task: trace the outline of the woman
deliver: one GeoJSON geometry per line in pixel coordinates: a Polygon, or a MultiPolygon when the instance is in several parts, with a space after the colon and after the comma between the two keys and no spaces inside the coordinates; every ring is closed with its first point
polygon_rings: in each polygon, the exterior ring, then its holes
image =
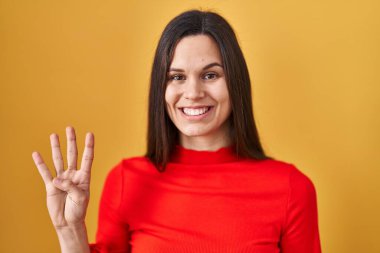
{"type": "Polygon", "coordinates": [[[94,138],[91,133],[87,133],[81,167],[76,171],[77,152],[74,129],[67,127],[68,151],[68,169],[64,170],[57,134],[51,134],[52,150],[57,176],[54,180],[39,154],[34,151],[33,158],[46,185],[48,210],[59,239],[62,252],[156,252],[266,252],[321,253],[318,226],[316,195],[314,186],[310,179],[291,164],[275,160],[266,156],[260,143],[252,112],[250,80],[246,64],[232,27],[219,15],[211,12],[189,11],[178,15],[167,25],[158,44],[152,69],[149,104],[148,148],[145,156],[124,159],[111,170],[105,183],[99,209],[99,224],[95,243],[89,245],[84,220],[88,202],[91,166],[94,154],[94,138]]]}

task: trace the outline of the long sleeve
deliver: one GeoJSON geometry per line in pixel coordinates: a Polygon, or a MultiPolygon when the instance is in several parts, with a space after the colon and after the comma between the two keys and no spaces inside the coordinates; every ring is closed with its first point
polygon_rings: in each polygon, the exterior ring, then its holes
{"type": "Polygon", "coordinates": [[[320,253],[321,251],[318,223],[317,198],[315,188],[311,180],[297,169],[294,169],[289,176],[289,182],[290,188],[288,197],[288,201],[285,218],[285,223],[283,233],[281,239],[281,253],[320,253]]]}
{"type": "Polygon", "coordinates": [[[318,228],[317,205],[316,191],[311,180],[293,165],[281,161],[270,159],[259,161],[251,159],[243,159],[235,155],[234,149],[229,147],[222,148],[217,151],[202,151],[190,150],[178,147],[163,173],[159,173],[147,157],[134,157],[122,160],[108,175],[102,193],[99,212],[99,224],[95,244],[91,244],[91,253],[169,253],[191,252],[208,253],[214,252],[223,253],[231,252],[238,253],[249,252],[262,253],[266,252],[281,253],[321,253],[318,228]]]}
{"type": "Polygon", "coordinates": [[[96,237],[96,243],[91,243],[90,245],[91,253],[129,253],[130,251],[128,247],[128,225],[121,219],[120,210],[120,205],[123,192],[123,167],[119,164],[110,171],[105,182],[101,197],[99,209],[98,226],[96,237]]]}

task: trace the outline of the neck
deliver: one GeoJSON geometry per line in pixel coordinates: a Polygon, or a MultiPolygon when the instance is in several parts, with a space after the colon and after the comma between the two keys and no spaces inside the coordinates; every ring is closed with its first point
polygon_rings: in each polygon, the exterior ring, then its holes
{"type": "Polygon", "coordinates": [[[229,146],[232,144],[231,139],[229,133],[229,129],[227,124],[224,124],[217,132],[209,134],[205,136],[204,135],[200,136],[187,136],[181,133],[180,132],[179,141],[181,146],[187,149],[197,150],[202,151],[214,151],[219,149],[223,147],[229,146]]]}

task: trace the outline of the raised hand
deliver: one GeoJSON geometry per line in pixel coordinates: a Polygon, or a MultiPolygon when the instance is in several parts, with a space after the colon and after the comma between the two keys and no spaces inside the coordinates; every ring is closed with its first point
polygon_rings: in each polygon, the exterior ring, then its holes
{"type": "Polygon", "coordinates": [[[57,177],[53,179],[52,175],[39,152],[33,152],[32,157],[45,184],[47,195],[47,205],[49,214],[53,224],[56,229],[68,227],[74,227],[78,225],[84,224],[85,217],[90,195],[90,187],[91,169],[94,156],[94,135],[88,132],[85,139],[85,146],[82,158],[80,169],[77,170],[77,159],[78,155],[75,131],[72,127],[66,127],[67,147],[67,169],[64,171],[64,164],[61,152],[59,139],[57,134],[50,134],[53,161],[57,177]]]}

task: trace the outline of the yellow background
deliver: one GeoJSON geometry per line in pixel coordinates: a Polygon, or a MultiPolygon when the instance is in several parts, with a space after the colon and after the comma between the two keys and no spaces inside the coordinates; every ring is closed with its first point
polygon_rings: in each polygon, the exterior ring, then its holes
{"type": "Polygon", "coordinates": [[[0,0],[0,173],[0,252],[19,252],[38,253],[59,252],[59,245],[45,206],[45,188],[31,158],[32,151],[39,150],[51,166],[49,134],[55,132],[59,134],[65,148],[64,128],[68,125],[76,127],[81,154],[85,132],[94,131],[96,142],[96,152],[92,176],[91,197],[87,218],[87,224],[90,242],[94,240],[97,224],[98,202],[105,177],[110,168],[122,158],[144,154],[145,146],[148,84],[153,54],[160,34],[168,21],[181,12],[193,8],[211,9],[221,13],[234,27],[248,63],[253,83],[254,109],[264,146],[270,155],[295,164],[312,179],[317,189],[320,232],[323,252],[340,253],[380,253],[380,183],[380,137],[380,87],[379,69],[380,34],[379,1],[359,0],[285,1],[235,1],[62,1],[42,0],[28,1],[0,0]]]}

